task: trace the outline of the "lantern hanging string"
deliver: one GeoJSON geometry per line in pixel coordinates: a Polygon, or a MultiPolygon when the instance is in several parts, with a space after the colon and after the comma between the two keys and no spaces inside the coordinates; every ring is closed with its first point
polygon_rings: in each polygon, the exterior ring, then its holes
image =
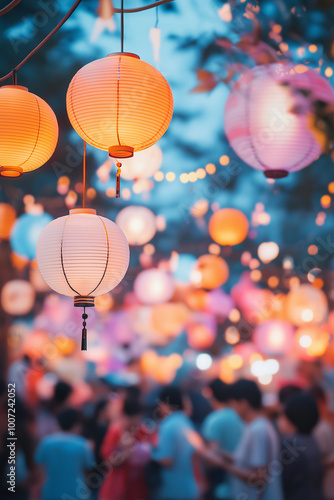
{"type": "Polygon", "coordinates": [[[121,51],[123,54],[124,50],[124,0],[121,0],[121,51]]]}
{"type": "Polygon", "coordinates": [[[121,167],[122,166],[121,162],[118,161],[116,164],[117,168],[116,179],[116,198],[120,198],[120,185],[121,167]]]}
{"type": "Polygon", "coordinates": [[[13,0],[5,7],[3,7],[0,11],[0,16],[5,15],[7,13],[19,4],[22,0],[13,0]]]}
{"type": "Polygon", "coordinates": [[[86,141],[84,141],[84,145],[83,162],[83,208],[85,208],[86,196],[86,141]]]}
{"type": "MultiPolygon", "coordinates": [[[[76,1],[64,17],[48,35],[26,56],[14,69],[7,74],[0,78],[0,83],[4,81],[13,76],[13,72],[19,70],[50,38],[60,29],[74,12],[79,5],[83,0],[76,0],[76,1]]],[[[159,2],[136,8],[128,9],[123,9],[123,13],[135,13],[140,12],[157,7],[157,6],[169,3],[175,0],[157,0],[159,2]]],[[[6,7],[0,11],[0,16],[4,14],[9,11],[10,5],[6,7]],[[1,11],[5,10],[5,12],[1,11]]],[[[117,13],[122,13],[122,9],[115,8],[114,11],[117,13]]],[[[15,7],[19,2],[13,1],[14,5],[11,6],[11,8],[15,7]]]]}
{"type": "MultiPolygon", "coordinates": [[[[156,17],[155,28],[157,28],[159,23],[159,9],[157,4],[156,8],[156,17]]],[[[158,0],[156,0],[156,5],[157,3],[157,1],[158,0]]]]}

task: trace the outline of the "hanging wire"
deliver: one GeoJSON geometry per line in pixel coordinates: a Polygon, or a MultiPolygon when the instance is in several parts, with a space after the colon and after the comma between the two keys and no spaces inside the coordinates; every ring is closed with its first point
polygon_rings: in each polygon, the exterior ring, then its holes
{"type": "Polygon", "coordinates": [[[124,50],[124,0],[121,0],[121,51],[123,54],[124,50]]]}
{"type": "MultiPolygon", "coordinates": [[[[82,1],[83,0],[76,0],[73,6],[72,6],[64,17],[56,26],[35,48],[11,71],[7,74],[0,78],[0,83],[4,81],[13,76],[14,70],[19,70],[40,48],[58,31],[69,18],[73,13],[82,1]]],[[[157,7],[157,6],[169,3],[175,0],[158,0],[157,3],[150,4],[142,7],[129,9],[119,9],[115,8],[113,12],[120,13],[135,13],[140,12],[157,7]]],[[[14,1],[11,8],[15,7],[19,3],[14,1]]],[[[0,9],[0,14],[8,12],[8,5],[3,13],[0,9]]]]}
{"type": "Polygon", "coordinates": [[[83,202],[83,208],[85,208],[86,198],[86,141],[84,141],[84,145],[83,162],[83,198],[82,196],[83,202]]]}
{"type": "Polygon", "coordinates": [[[17,70],[15,69],[13,69],[13,75],[12,73],[13,81],[13,85],[17,85],[17,70]]]}
{"type": "Polygon", "coordinates": [[[1,9],[0,10],[0,16],[1,16],[7,13],[19,4],[22,0],[12,0],[7,6],[1,9]]]}
{"type": "MultiPolygon", "coordinates": [[[[157,4],[156,9],[156,17],[155,28],[157,28],[159,23],[159,9],[157,4]]],[[[156,4],[157,2],[157,0],[156,0],[156,4]]]]}

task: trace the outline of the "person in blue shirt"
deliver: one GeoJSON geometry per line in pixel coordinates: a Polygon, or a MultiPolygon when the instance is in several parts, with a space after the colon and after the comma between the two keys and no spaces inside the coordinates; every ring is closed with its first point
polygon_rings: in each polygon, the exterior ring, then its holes
{"type": "Polygon", "coordinates": [[[195,478],[194,461],[195,450],[188,438],[189,433],[195,432],[194,426],[183,410],[185,403],[181,390],[175,386],[167,386],[160,391],[158,408],[159,414],[163,419],[158,430],[158,443],[153,451],[152,456],[153,460],[160,464],[160,483],[157,493],[157,499],[162,500],[197,500],[199,496],[199,488],[195,478]]]}
{"type": "Polygon", "coordinates": [[[94,454],[86,439],[78,435],[81,429],[81,413],[74,409],[68,408],[59,413],[58,420],[61,431],[45,437],[41,441],[35,453],[35,463],[39,465],[41,474],[44,475],[41,500],[82,500],[82,498],[90,498],[91,492],[86,483],[85,475],[94,465],[94,454]]]}
{"type": "MultiPolygon", "coordinates": [[[[244,423],[235,411],[230,405],[231,385],[225,383],[220,379],[217,378],[210,383],[208,387],[208,392],[210,396],[210,401],[214,411],[208,415],[204,421],[202,428],[202,435],[209,446],[214,449],[218,449],[223,452],[232,453],[236,450],[242,435],[244,428],[244,423]]],[[[231,499],[230,476],[220,468],[209,467],[207,471],[208,482],[210,487],[206,495],[206,500],[215,499],[231,499]]]]}

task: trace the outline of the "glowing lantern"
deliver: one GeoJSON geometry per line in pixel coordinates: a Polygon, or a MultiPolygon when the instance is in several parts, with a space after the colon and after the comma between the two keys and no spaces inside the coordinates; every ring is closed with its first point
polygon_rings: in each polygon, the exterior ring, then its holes
{"type": "Polygon", "coordinates": [[[25,257],[32,261],[36,256],[36,247],[39,236],[42,230],[52,221],[52,217],[46,213],[37,214],[31,213],[25,213],[17,219],[12,229],[10,239],[10,244],[13,251],[21,257],[25,257]]]}
{"type": "Polygon", "coordinates": [[[279,253],[279,248],[276,242],[264,242],[259,245],[258,250],[258,255],[260,259],[263,263],[269,263],[277,257],[279,253]]]}
{"type": "Polygon", "coordinates": [[[195,268],[191,274],[191,281],[193,285],[201,287],[205,289],[212,289],[217,288],[223,284],[227,281],[229,275],[229,271],[228,266],[224,259],[218,256],[208,254],[202,256],[198,259],[197,264],[195,268]]]}
{"type": "Polygon", "coordinates": [[[326,296],[322,290],[315,288],[311,285],[307,284],[303,284],[297,288],[290,291],[286,300],[286,310],[288,318],[292,323],[298,326],[302,326],[308,323],[319,324],[323,323],[326,319],[328,312],[328,305],[326,296]]]}
{"type": "Polygon", "coordinates": [[[330,338],[329,333],[325,330],[321,328],[314,326],[303,326],[297,330],[295,337],[295,347],[301,358],[306,359],[310,359],[324,355],[328,346],[330,338]]]}
{"type": "Polygon", "coordinates": [[[303,103],[305,108],[303,112],[295,110],[300,108],[300,101],[304,99],[301,90],[312,94],[313,100],[334,102],[334,93],[329,83],[313,70],[308,68],[301,74],[295,73],[293,65],[273,64],[269,66],[257,66],[242,75],[227,99],[224,116],[226,134],[231,146],[240,158],[254,168],[263,171],[267,177],[276,178],[285,177],[290,172],[297,171],[306,167],[319,157],[323,146],[316,133],[311,130],[310,123],[311,116],[308,107],[303,103]],[[299,92],[293,91],[295,87],[299,92]]]}
{"type": "Polygon", "coordinates": [[[180,334],[184,328],[189,316],[189,310],[184,304],[180,303],[168,302],[170,303],[166,303],[155,305],[152,309],[152,313],[151,317],[152,327],[160,334],[165,336],[172,337],[176,336],[180,334]]]}
{"type": "Polygon", "coordinates": [[[16,217],[16,213],[12,206],[6,203],[0,203],[0,240],[8,240],[10,235],[11,230],[14,224],[16,217]]]}
{"type": "Polygon", "coordinates": [[[117,158],[127,158],[133,156],[133,153],[150,147],[160,139],[167,129],[171,120],[173,111],[173,102],[172,93],[168,83],[159,71],[145,62],[141,61],[137,55],[128,53],[115,53],[101,59],[93,61],[82,68],[75,74],[69,86],[66,100],[68,116],[73,127],[86,142],[97,148],[109,151],[109,156],[117,158]]]}
{"type": "Polygon", "coordinates": [[[69,215],[56,219],[46,226],[39,236],[37,247],[37,261],[39,269],[44,280],[52,289],[61,294],[74,297],[74,304],[80,306],[86,303],[86,307],[94,305],[94,297],[105,293],[116,287],[124,277],[129,263],[129,248],[125,237],[121,230],[111,221],[103,217],[96,215],[96,211],[92,209],[72,209],[69,215]]]}
{"type": "Polygon", "coordinates": [[[58,138],[58,126],[56,116],[48,104],[37,96],[29,92],[27,88],[15,85],[8,85],[0,88],[0,175],[6,177],[19,177],[24,173],[37,169],[47,162],[55,150],[58,138]]]}
{"type": "Polygon", "coordinates": [[[211,315],[204,313],[194,313],[191,318],[187,326],[187,334],[189,346],[195,349],[200,350],[205,349],[211,346],[216,338],[217,330],[217,323],[215,318],[211,315]]]}
{"type": "Polygon", "coordinates": [[[244,241],[247,236],[249,226],[247,218],[240,210],[229,208],[225,208],[214,212],[209,221],[209,232],[212,239],[217,243],[221,245],[227,245],[231,246],[236,245],[244,241]]]}
{"type": "Polygon", "coordinates": [[[186,293],[185,300],[186,303],[191,309],[204,311],[206,309],[207,305],[207,296],[208,292],[204,290],[200,289],[191,289],[186,293]]]}
{"type": "Polygon", "coordinates": [[[35,291],[33,287],[29,282],[22,280],[13,280],[6,283],[3,287],[1,291],[1,304],[4,311],[9,314],[16,316],[21,316],[29,313],[34,305],[35,299],[35,291]]]}
{"type": "Polygon", "coordinates": [[[116,223],[123,231],[130,245],[143,245],[150,241],[154,236],[156,232],[156,220],[152,211],[145,207],[139,206],[129,206],[120,211],[116,218],[116,223]]]}
{"type": "Polygon", "coordinates": [[[127,180],[131,180],[146,179],[154,175],[160,168],[162,164],[162,158],[163,158],[161,149],[157,145],[153,145],[153,146],[145,150],[138,152],[133,158],[123,159],[122,162],[122,178],[127,180]]]}
{"type": "Polygon", "coordinates": [[[277,356],[281,356],[289,352],[293,344],[293,340],[294,328],[290,323],[278,320],[270,320],[272,321],[267,321],[257,326],[254,331],[253,336],[253,341],[257,347],[260,353],[268,357],[277,356]]]}
{"type": "Polygon", "coordinates": [[[230,314],[234,307],[234,302],[232,298],[221,289],[215,289],[206,294],[206,301],[207,305],[206,307],[207,311],[221,318],[227,318],[230,314]]]}
{"type": "Polygon", "coordinates": [[[174,292],[174,282],[172,276],[164,271],[157,269],[150,269],[140,272],[134,281],[134,292],[138,299],[144,304],[152,305],[169,301],[172,297],[174,292]]]}

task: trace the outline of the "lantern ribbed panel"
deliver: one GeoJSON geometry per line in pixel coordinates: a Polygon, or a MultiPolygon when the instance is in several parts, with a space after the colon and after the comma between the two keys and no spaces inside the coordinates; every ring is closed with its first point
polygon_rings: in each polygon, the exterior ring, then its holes
{"type": "Polygon", "coordinates": [[[37,261],[40,272],[44,280],[52,289],[61,294],[70,296],[81,295],[99,296],[115,288],[123,278],[127,270],[129,262],[129,246],[123,233],[116,224],[106,218],[84,212],[61,217],[53,221],[42,231],[37,244],[37,261]],[[63,266],[61,259],[61,252],[63,257],[63,266]]]}
{"type": "Polygon", "coordinates": [[[50,158],[54,151],[58,140],[58,125],[56,117],[50,106],[43,100],[37,96],[27,91],[24,87],[14,86],[5,86],[0,88],[0,167],[18,167],[25,172],[31,171],[41,167],[50,158]]]}
{"type": "MultiPolygon", "coordinates": [[[[288,172],[297,171],[309,165],[321,155],[322,145],[317,140],[309,125],[310,114],[292,112],[296,103],[292,88],[282,85],[288,77],[289,84],[293,85],[294,75],[290,71],[293,67],[275,64],[268,67],[262,66],[254,68],[243,75],[232,90],[226,102],[224,117],[225,132],[231,146],[239,157],[248,164],[255,168],[263,171],[270,170],[284,170],[288,172]]],[[[305,81],[305,88],[310,88],[310,77],[305,74],[296,74],[297,87],[301,88],[303,76],[305,81]]],[[[318,80],[323,78],[313,71],[312,79],[318,80]]],[[[320,86],[315,84],[317,91],[320,86]]],[[[327,88],[326,97],[329,97],[327,88]]]]}
{"type": "Polygon", "coordinates": [[[107,150],[114,146],[121,145],[131,147],[136,151],[145,149],[157,142],[166,131],[172,118],[173,108],[173,102],[172,93],[168,83],[158,70],[134,56],[123,54],[112,54],[105,58],[94,61],[80,69],[73,78],[69,86],[66,99],[68,116],[73,127],[84,140],[96,148],[107,150]]]}

